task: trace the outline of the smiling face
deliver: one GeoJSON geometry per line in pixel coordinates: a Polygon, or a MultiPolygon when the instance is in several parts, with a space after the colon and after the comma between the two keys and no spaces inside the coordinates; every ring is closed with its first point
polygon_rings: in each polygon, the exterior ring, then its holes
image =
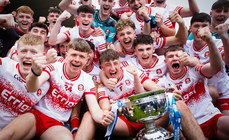
{"type": "Polygon", "coordinates": [[[43,47],[45,46],[41,45],[31,45],[25,44],[21,41],[19,41],[18,44],[18,51],[17,49],[18,55],[18,60],[20,68],[20,71],[23,77],[26,77],[29,73],[31,71],[32,61],[32,57],[36,54],[43,53],[43,47]]]}
{"type": "Polygon", "coordinates": [[[105,16],[105,17],[109,16],[111,12],[113,7],[115,4],[114,0],[100,0],[100,16],[105,16]]]}
{"type": "Polygon", "coordinates": [[[179,52],[183,52],[181,50],[178,50],[174,51],[168,51],[166,54],[165,58],[165,62],[171,74],[174,78],[178,78],[179,76],[183,74],[184,70],[184,65],[181,63],[179,58],[178,55],[179,52]]]}
{"type": "Polygon", "coordinates": [[[77,18],[77,19],[79,23],[80,29],[84,31],[88,31],[91,27],[92,22],[93,24],[94,18],[92,13],[88,13],[80,12],[77,18]]]}
{"type": "Polygon", "coordinates": [[[107,78],[114,78],[119,79],[121,74],[120,65],[121,67],[119,59],[114,59],[116,60],[102,61],[101,63],[101,67],[105,74],[107,78]]]}
{"type": "Polygon", "coordinates": [[[66,60],[65,58],[67,65],[66,71],[69,77],[72,78],[78,75],[78,74],[85,64],[87,63],[88,59],[88,53],[86,52],[82,52],[75,50],[71,48],[70,48],[67,53],[66,60]]]}
{"type": "Polygon", "coordinates": [[[140,64],[144,66],[145,67],[149,67],[154,63],[153,54],[155,50],[155,46],[154,48],[153,44],[138,44],[135,49],[135,53],[137,57],[140,62],[140,64]]]}
{"type": "Polygon", "coordinates": [[[138,10],[140,8],[144,6],[145,6],[145,0],[128,0],[128,4],[129,6],[132,10],[132,11],[136,13],[138,10]]]}
{"type": "Polygon", "coordinates": [[[221,8],[217,8],[219,9],[215,9],[210,12],[210,15],[212,19],[212,22],[213,26],[216,26],[225,22],[229,17],[229,10],[227,9],[221,8]]]}
{"type": "Polygon", "coordinates": [[[117,32],[118,39],[121,45],[122,45],[126,52],[133,50],[133,44],[136,34],[136,32],[132,27],[128,26],[124,28],[124,29],[117,32]]]}
{"type": "Polygon", "coordinates": [[[31,14],[24,13],[20,12],[21,13],[18,13],[16,17],[16,21],[18,22],[18,26],[20,30],[26,33],[28,32],[29,28],[30,27],[32,22],[33,22],[33,18],[31,14]]]}

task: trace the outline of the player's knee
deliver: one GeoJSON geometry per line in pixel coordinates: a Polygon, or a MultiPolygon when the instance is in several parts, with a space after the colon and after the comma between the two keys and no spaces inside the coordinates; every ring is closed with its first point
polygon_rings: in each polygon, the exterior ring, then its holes
{"type": "Polygon", "coordinates": [[[89,111],[88,111],[84,113],[83,118],[83,119],[92,120],[93,120],[93,119],[89,111]]]}
{"type": "Polygon", "coordinates": [[[14,132],[6,129],[4,129],[0,131],[0,140],[8,140],[12,139],[14,133],[12,133],[14,132]]]}

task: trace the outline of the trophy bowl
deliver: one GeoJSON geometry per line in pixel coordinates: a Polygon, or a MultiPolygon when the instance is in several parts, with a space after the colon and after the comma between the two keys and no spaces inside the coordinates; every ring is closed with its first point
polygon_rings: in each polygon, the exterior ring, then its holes
{"type": "Polygon", "coordinates": [[[166,98],[165,91],[163,90],[158,90],[156,91],[151,91],[143,93],[128,97],[125,100],[126,107],[127,107],[124,114],[127,119],[133,122],[145,122],[143,121],[154,119],[154,120],[159,118],[165,111],[166,113],[167,108],[165,108],[166,102],[166,98]]]}
{"type": "Polygon", "coordinates": [[[165,114],[167,110],[166,101],[166,97],[165,90],[157,90],[155,91],[151,91],[135,95],[125,98],[125,108],[123,105],[122,109],[123,115],[130,121],[135,122],[139,122],[144,123],[145,129],[143,132],[144,137],[143,139],[157,140],[160,139],[169,139],[173,136],[166,131],[161,129],[159,129],[155,126],[154,121],[159,118],[165,114]]]}

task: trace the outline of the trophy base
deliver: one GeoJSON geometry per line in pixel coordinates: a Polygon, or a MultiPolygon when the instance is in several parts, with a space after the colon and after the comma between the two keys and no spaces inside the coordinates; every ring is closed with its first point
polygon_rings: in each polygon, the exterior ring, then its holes
{"type": "Polygon", "coordinates": [[[173,138],[173,133],[171,133],[163,129],[152,129],[154,130],[142,131],[144,132],[140,134],[135,138],[138,140],[169,140],[173,138]]]}

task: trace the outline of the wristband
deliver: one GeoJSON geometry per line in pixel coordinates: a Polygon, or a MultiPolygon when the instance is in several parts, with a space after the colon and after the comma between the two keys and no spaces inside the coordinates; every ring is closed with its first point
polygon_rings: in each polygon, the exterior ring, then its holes
{"type": "Polygon", "coordinates": [[[149,21],[152,19],[149,18],[148,20],[144,20],[145,23],[151,22],[149,21]]]}
{"type": "Polygon", "coordinates": [[[78,130],[79,124],[79,118],[77,117],[72,117],[71,120],[71,132],[72,134],[76,132],[78,130]]]}
{"type": "Polygon", "coordinates": [[[32,68],[31,69],[31,73],[32,71],[33,75],[37,77],[41,75],[42,74],[39,75],[34,72],[32,68]]]}

